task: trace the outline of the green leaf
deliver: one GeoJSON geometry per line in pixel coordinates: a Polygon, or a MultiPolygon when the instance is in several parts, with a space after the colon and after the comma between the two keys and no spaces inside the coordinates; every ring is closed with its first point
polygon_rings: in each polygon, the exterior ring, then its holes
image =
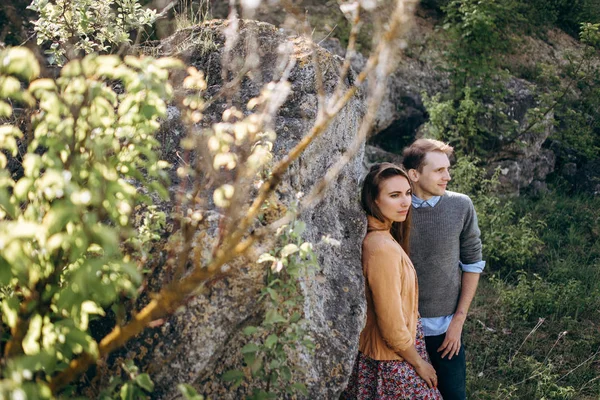
{"type": "Polygon", "coordinates": [[[242,371],[238,370],[229,370],[224,373],[221,377],[222,380],[228,382],[235,381],[243,379],[245,375],[242,371]]]}
{"type": "Polygon", "coordinates": [[[154,61],[154,65],[160,68],[167,69],[183,69],[185,68],[185,64],[180,60],[176,58],[172,57],[163,57],[154,61]]]}
{"type": "Polygon", "coordinates": [[[288,321],[275,310],[273,309],[267,311],[264,322],[265,324],[270,325],[277,323],[284,322],[288,321]]]}
{"type": "Polygon", "coordinates": [[[253,343],[248,343],[241,349],[242,354],[249,353],[254,353],[260,350],[259,346],[253,343]]]}
{"type": "Polygon", "coordinates": [[[280,254],[282,258],[285,258],[294,253],[299,251],[300,250],[298,246],[294,244],[290,243],[283,247],[280,254]]]}
{"type": "Polygon", "coordinates": [[[10,75],[14,75],[29,81],[38,76],[40,72],[39,64],[33,53],[28,49],[24,47],[12,47],[0,52],[0,72],[10,75]]]}
{"type": "Polygon", "coordinates": [[[265,342],[265,346],[268,348],[272,348],[278,341],[278,336],[274,334],[272,334],[268,336],[265,342]]]}
{"type": "Polygon", "coordinates": [[[277,292],[273,289],[269,287],[267,287],[266,290],[269,294],[272,300],[276,302],[279,302],[279,296],[277,292]]]}
{"type": "Polygon", "coordinates": [[[186,384],[178,384],[178,389],[187,400],[204,400],[204,397],[198,394],[196,390],[190,385],[186,384]]]}
{"type": "Polygon", "coordinates": [[[0,286],[5,286],[9,284],[11,279],[12,279],[12,273],[10,264],[7,262],[5,258],[0,255],[0,286]]]}
{"type": "Polygon", "coordinates": [[[293,231],[297,236],[299,236],[305,231],[306,227],[306,223],[303,221],[297,221],[294,226],[293,231]]]}
{"type": "Polygon", "coordinates": [[[298,312],[294,312],[290,318],[290,322],[293,323],[298,322],[300,320],[301,316],[302,315],[298,312]]]}
{"type": "Polygon", "coordinates": [[[82,70],[81,61],[79,60],[73,60],[62,67],[60,73],[61,77],[65,77],[69,78],[76,77],[82,75],[82,70]]]}
{"type": "Polygon", "coordinates": [[[5,225],[9,230],[11,239],[15,240],[18,239],[33,239],[38,231],[39,233],[40,227],[38,224],[30,222],[12,222],[5,225]]]}
{"type": "Polygon", "coordinates": [[[0,98],[11,98],[17,93],[21,90],[21,85],[18,79],[10,76],[0,76],[0,98]]]}
{"type": "Polygon", "coordinates": [[[277,260],[277,258],[276,258],[270,254],[266,253],[264,253],[260,255],[257,261],[257,263],[272,262],[276,262],[277,260]]]}
{"type": "Polygon", "coordinates": [[[120,394],[121,400],[134,400],[135,398],[135,386],[131,383],[126,383],[121,387],[120,394]]]}
{"type": "Polygon", "coordinates": [[[151,393],[154,389],[154,384],[149,376],[146,372],[135,377],[135,383],[140,387],[146,391],[151,393]]]}
{"type": "Polygon", "coordinates": [[[0,100],[0,118],[9,118],[12,114],[12,108],[9,104],[5,102],[0,100]]]}
{"type": "Polygon", "coordinates": [[[256,358],[256,353],[254,352],[251,352],[243,354],[244,361],[246,364],[247,365],[251,365],[255,362],[256,358]]]}
{"type": "Polygon", "coordinates": [[[257,332],[258,328],[254,326],[248,326],[243,329],[243,333],[248,336],[249,336],[257,332]]]}
{"type": "Polygon", "coordinates": [[[2,302],[2,317],[5,322],[9,327],[14,328],[16,325],[18,319],[19,301],[16,297],[5,298],[2,302]]]}
{"type": "Polygon", "coordinates": [[[19,200],[25,200],[29,191],[33,185],[34,181],[32,178],[23,177],[15,184],[14,191],[14,196],[19,200]]]}
{"type": "Polygon", "coordinates": [[[10,151],[13,157],[17,155],[18,151],[17,143],[15,138],[23,138],[23,133],[18,128],[12,125],[2,125],[0,128],[0,147],[10,151]]]}
{"type": "Polygon", "coordinates": [[[40,348],[39,339],[41,334],[42,326],[42,316],[36,313],[31,319],[29,324],[29,328],[25,337],[23,340],[22,345],[24,353],[28,355],[32,355],[36,354],[40,352],[40,348]]]}
{"type": "Polygon", "coordinates": [[[66,202],[56,202],[53,206],[43,219],[43,225],[47,231],[47,234],[50,235],[61,232],[69,222],[78,216],[74,212],[74,206],[66,202]]]}
{"type": "Polygon", "coordinates": [[[274,393],[269,393],[263,390],[256,390],[256,388],[251,397],[252,400],[263,400],[274,399],[278,396],[274,393]]]}
{"type": "Polygon", "coordinates": [[[308,391],[305,384],[299,383],[294,383],[290,386],[305,396],[308,396],[308,391]]]}
{"type": "Polygon", "coordinates": [[[51,79],[43,78],[45,79],[38,79],[32,82],[29,86],[28,90],[32,93],[37,97],[41,97],[41,92],[54,91],[57,89],[55,81],[51,79]]]}
{"type": "Polygon", "coordinates": [[[252,376],[257,376],[258,372],[261,371],[261,370],[263,366],[263,362],[262,358],[256,358],[252,363],[250,366],[252,376]]]}
{"type": "Polygon", "coordinates": [[[283,380],[287,382],[289,382],[291,379],[292,375],[289,367],[285,365],[283,365],[280,369],[280,373],[283,380]]]}

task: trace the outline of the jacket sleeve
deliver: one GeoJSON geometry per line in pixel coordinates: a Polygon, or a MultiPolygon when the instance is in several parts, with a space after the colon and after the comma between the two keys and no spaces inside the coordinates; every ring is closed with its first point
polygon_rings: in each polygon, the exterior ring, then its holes
{"type": "Polygon", "coordinates": [[[467,198],[468,201],[466,215],[464,221],[463,228],[460,235],[460,261],[464,264],[473,264],[482,260],[482,245],[480,237],[480,230],[478,226],[478,221],[475,209],[471,200],[467,198]]]}
{"type": "Polygon", "coordinates": [[[414,344],[414,337],[409,331],[402,307],[403,302],[402,293],[401,258],[396,259],[386,247],[378,244],[373,248],[362,249],[367,253],[365,259],[365,273],[369,289],[372,296],[378,326],[383,339],[390,349],[396,352],[405,350],[414,344]]]}

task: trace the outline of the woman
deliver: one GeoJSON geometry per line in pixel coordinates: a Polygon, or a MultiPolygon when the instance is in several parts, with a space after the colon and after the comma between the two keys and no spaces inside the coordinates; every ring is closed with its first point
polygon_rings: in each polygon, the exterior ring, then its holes
{"type": "Polygon", "coordinates": [[[390,163],[373,165],[366,177],[362,189],[362,206],[367,215],[368,229],[362,245],[362,262],[367,303],[367,322],[360,335],[359,352],[347,389],[342,395],[342,399],[442,399],[437,387],[436,374],[428,359],[418,313],[418,287],[416,273],[407,253],[410,225],[409,218],[412,191],[410,179],[404,170],[390,163]]]}

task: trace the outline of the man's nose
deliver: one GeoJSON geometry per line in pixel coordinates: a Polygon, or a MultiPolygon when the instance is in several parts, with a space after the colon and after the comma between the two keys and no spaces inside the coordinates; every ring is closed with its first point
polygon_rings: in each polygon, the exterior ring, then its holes
{"type": "Polygon", "coordinates": [[[451,179],[450,173],[447,171],[444,172],[444,177],[443,177],[446,181],[450,181],[451,179]]]}

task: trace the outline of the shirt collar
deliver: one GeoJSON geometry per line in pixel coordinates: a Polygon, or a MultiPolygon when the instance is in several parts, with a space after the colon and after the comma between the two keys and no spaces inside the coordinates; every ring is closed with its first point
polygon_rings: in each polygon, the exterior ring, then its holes
{"type": "Polygon", "coordinates": [[[414,208],[418,208],[435,207],[435,206],[439,201],[441,197],[442,196],[434,196],[428,199],[429,200],[424,200],[420,198],[413,194],[412,197],[412,204],[414,208]]]}

